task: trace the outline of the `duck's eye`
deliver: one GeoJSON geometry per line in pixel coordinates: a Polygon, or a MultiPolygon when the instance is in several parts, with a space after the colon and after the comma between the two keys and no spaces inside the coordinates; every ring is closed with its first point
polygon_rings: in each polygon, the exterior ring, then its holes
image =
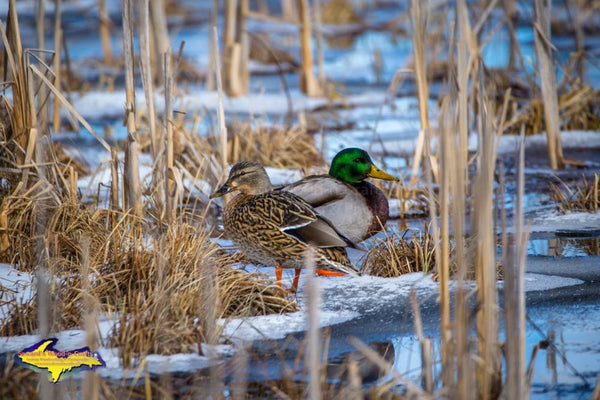
{"type": "Polygon", "coordinates": [[[353,162],[358,163],[364,163],[367,161],[363,158],[357,158],[353,160],[355,161],[353,162]]]}
{"type": "Polygon", "coordinates": [[[247,172],[244,171],[240,172],[235,175],[233,179],[236,180],[243,176],[248,174],[248,172],[247,172]]]}

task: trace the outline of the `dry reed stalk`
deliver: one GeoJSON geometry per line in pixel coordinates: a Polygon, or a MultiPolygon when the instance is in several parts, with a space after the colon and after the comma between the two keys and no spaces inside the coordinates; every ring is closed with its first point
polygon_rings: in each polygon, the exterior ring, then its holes
{"type": "Polygon", "coordinates": [[[163,71],[166,73],[163,79],[165,94],[165,106],[163,128],[163,139],[166,144],[166,149],[164,159],[164,187],[165,191],[164,195],[166,200],[166,213],[167,221],[171,222],[175,215],[178,203],[173,193],[173,181],[171,178],[178,174],[174,164],[174,148],[173,125],[173,104],[172,100],[173,90],[173,78],[171,72],[171,60],[170,51],[163,54],[163,71]]]}
{"type": "MultiPolygon", "coordinates": [[[[61,89],[61,47],[63,39],[63,33],[61,23],[61,8],[62,0],[55,0],[55,10],[54,33],[54,61],[53,66],[55,78],[54,79],[54,87],[61,89]]],[[[53,110],[53,116],[52,120],[53,124],[53,129],[56,134],[60,129],[60,100],[55,95],[54,99],[53,110]]]]}
{"type": "Polygon", "coordinates": [[[215,25],[212,30],[212,36],[213,48],[215,52],[213,59],[217,64],[213,67],[216,73],[216,77],[218,93],[218,103],[217,112],[219,132],[220,144],[221,165],[224,170],[227,166],[228,159],[227,155],[228,137],[227,127],[225,123],[223,100],[223,86],[221,76],[221,69],[219,52],[217,27],[215,25]]]}
{"type": "MultiPolygon", "coordinates": [[[[37,117],[35,99],[34,80],[31,72],[31,68],[35,68],[33,65],[29,64],[30,70],[27,70],[27,97],[31,118],[27,141],[27,145],[23,167],[24,166],[22,182],[24,187],[27,187],[28,178],[32,167],[35,168],[37,167],[36,159],[39,154],[38,138],[40,125],[37,117]]],[[[42,170],[37,172],[43,174],[42,170]]],[[[42,163],[42,169],[43,167],[43,161],[42,163]]]]}
{"type": "MultiPolygon", "coordinates": [[[[230,80],[232,77],[230,73],[232,61],[231,56],[232,48],[235,42],[237,9],[237,0],[225,0],[224,5],[223,38],[222,37],[223,48],[222,55],[223,57],[220,61],[226,73],[223,81],[225,89],[229,95],[230,89],[230,80]]],[[[211,34],[211,40],[213,40],[212,33],[211,34]]]]}
{"type": "MultiPolygon", "coordinates": [[[[442,387],[450,387],[452,383],[453,364],[451,346],[452,328],[450,324],[450,301],[449,288],[450,272],[449,219],[449,197],[451,176],[449,168],[440,168],[441,172],[440,189],[440,220],[441,230],[437,229],[437,215],[433,193],[431,174],[427,173],[427,184],[429,193],[432,222],[436,221],[433,227],[433,235],[435,247],[436,269],[439,275],[440,301],[440,321],[442,364],[442,387]]],[[[447,158],[451,156],[450,144],[452,139],[452,118],[449,113],[448,96],[443,100],[440,115],[440,165],[444,166],[448,164],[447,158]]]]}
{"type": "Polygon", "coordinates": [[[233,400],[245,400],[248,394],[247,391],[248,387],[247,376],[249,361],[248,352],[242,344],[242,347],[237,350],[234,356],[234,374],[233,381],[230,385],[230,391],[233,400]]]}
{"type": "Polygon", "coordinates": [[[34,65],[31,64],[28,66],[30,71],[34,74],[51,90],[55,97],[59,99],[62,105],[84,126],[107,151],[110,151],[111,148],[105,140],[100,136],[74,107],[70,103],[62,93],[60,93],[59,89],[53,85],[49,79],[34,65]]]}
{"type": "MultiPolygon", "coordinates": [[[[48,247],[45,239],[49,215],[48,210],[43,202],[36,204],[35,245],[35,275],[37,286],[36,290],[37,298],[37,320],[38,334],[43,338],[49,337],[54,322],[52,316],[54,305],[54,299],[50,292],[50,287],[53,279],[53,275],[49,270],[48,259],[45,254],[48,254],[48,247]]],[[[41,141],[36,145],[36,155],[35,159],[38,165],[37,173],[44,182],[45,174],[45,142],[41,141]]],[[[40,375],[38,380],[39,384],[39,389],[42,400],[50,399],[54,399],[54,391],[49,381],[44,377],[40,375]]],[[[31,78],[29,81],[31,86],[31,78]]]]}
{"type": "MultiPolygon", "coordinates": [[[[151,33],[150,25],[150,11],[156,11],[154,7],[164,6],[160,0],[156,6],[153,1],[151,6],[149,0],[138,0],[140,6],[139,13],[139,25],[138,30],[140,45],[140,65],[142,81],[145,96],[151,152],[155,166],[152,171],[152,192],[155,201],[160,210],[159,212],[161,220],[171,215],[168,211],[170,201],[167,188],[169,184],[167,179],[168,173],[168,167],[165,161],[167,155],[165,151],[166,136],[164,127],[159,131],[157,124],[156,110],[154,96],[154,81],[155,73],[152,71],[165,71],[162,63],[154,69],[151,60],[151,52],[150,43],[152,38],[156,39],[157,31],[154,25],[151,33]]],[[[163,53],[158,57],[153,57],[163,59],[163,53]]],[[[153,44],[157,45],[155,39],[153,44]]]]}
{"type": "Polygon", "coordinates": [[[241,0],[240,9],[240,19],[238,25],[238,32],[239,40],[241,43],[241,59],[239,72],[245,94],[248,92],[250,78],[248,65],[250,58],[250,45],[249,36],[246,28],[249,10],[249,0],[241,0]]]}
{"type": "Polygon", "coordinates": [[[410,183],[411,186],[415,185],[418,179],[418,174],[425,144],[425,135],[429,130],[428,109],[429,91],[427,82],[425,52],[427,25],[429,9],[429,1],[422,2],[417,0],[411,0],[410,6],[411,12],[412,35],[415,71],[417,86],[420,120],[420,129],[413,159],[412,171],[410,183]]]}
{"type": "Polygon", "coordinates": [[[300,18],[300,44],[301,52],[302,68],[299,79],[299,85],[302,92],[311,97],[319,97],[322,93],[322,88],[320,88],[313,71],[313,60],[311,40],[311,31],[310,12],[308,0],[297,0],[298,14],[300,18]]]}
{"type": "MultiPolygon", "coordinates": [[[[38,56],[44,64],[46,60],[46,55],[44,51],[46,49],[45,40],[45,31],[46,23],[45,25],[46,13],[46,0],[37,0],[35,4],[36,12],[36,43],[37,49],[41,50],[38,56]]],[[[48,96],[48,89],[42,86],[39,89],[38,95],[39,99],[45,99],[40,104],[38,111],[39,129],[43,132],[47,132],[48,116],[48,104],[45,100],[48,96]]]]}
{"type": "Polygon", "coordinates": [[[600,400],[600,372],[597,377],[596,382],[595,388],[592,394],[591,399],[592,400],[600,400]]]}
{"type": "MultiPolygon", "coordinates": [[[[456,27],[458,34],[456,45],[457,61],[456,68],[457,74],[456,81],[458,96],[458,146],[459,156],[463,159],[465,163],[468,163],[468,146],[467,142],[469,132],[468,87],[469,71],[471,66],[471,62],[467,57],[467,52],[471,51],[471,58],[478,57],[478,50],[473,48],[477,45],[471,45],[471,39],[473,34],[470,27],[467,9],[465,0],[458,0],[456,6],[456,27]]],[[[468,174],[468,169],[465,169],[466,174],[464,182],[467,184],[469,179],[468,174]]],[[[466,185],[465,189],[469,188],[466,185]]]]}
{"type": "Polygon", "coordinates": [[[479,308],[477,315],[478,353],[479,360],[477,365],[478,393],[479,398],[488,399],[496,398],[500,392],[501,366],[499,337],[499,323],[497,291],[496,285],[495,240],[495,235],[492,198],[494,181],[494,169],[496,157],[496,134],[492,128],[492,117],[488,115],[491,105],[484,90],[483,65],[480,65],[479,72],[479,125],[484,129],[479,134],[480,140],[478,169],[475,184],[474,215],[477,215],[474,234],[477,238],[476,268],[477,284],[477,296],[479,308]]]}
{"type": "Polygon", "coordinates": [[[319,312],[321,300],[321,291],[319,285],[314,277],[314,255],[312,250],[308,250],[305,255],[305,260],[304,264],[307,272],[307,280],[305,284],[305,288],[307,303],[308,323],[306,360],[305,360],[308,370],[309,379],[308,386],[308,398],[317,400],[322,399],[320,373],[320,365],[319,356],[321,351],[320,347],[321,337],[319,330],[319,312]]]}
{"type": "Polygon", "coordinates": [[[514,22],[518,18],[518,14],[516,8],[516,0],[508,0],[501,3],[504,10],[506,17],[507,25],[509,32],[509,59],[507,67],[508,70],[511,71],[515,69],[515,57],[518,51],[520,52],[520,49],[518,49],[518,42],[516,37],[515,26],[514,22]]]}
{"type": "MultiPolygon", "coordinates": [[[[171,52],[171,47],[168,29],[166,13],[166,5],[165,0],[153,0],[148,3],[152,29],[151,31],[152,35],[151,37],[154,45],[155,63],[153,70],[155,73],[154,78],[157,84],[164,83],[162,80],[166,73],[163,63],[163,54],[171,52]]],[[[169,64],[171,61],[170,56],[169,58],[169,64]]]]}
{"type": "MultiPolygon", "coordinates": [[[[119,161],[117,151],[113,148],[111,151],[111,160],[110,164],[111,172],[111,178],[110,201],[110,208],[113,212],[112,214],[114,217],[115,213],[120,210],[119,203],[119,172],[118,174],[119,161]]],[[[113,219],[110,226],[112,227],[116,225],[113,217],[113,219]]]]}
{"type": "Polygon", "coordinates": [[[421,375],[422,385],[427,393],[433,393],[433,366],[431,350],[431,341],[425,338],[423,334],[420,309],[416,293],[413,287],[411,288],[410,297],[413,314],[414,325],[416,334],[421,346],[421,375]]]}
{"type": "Polygon", "coordinates": [[[350,383],[348,388],[349,390],[349,397],[348,395],[349,400],[363,400],[362,389],[362,381],[359,374],[359,367],[357,361],[351,361],[348,366],[348,374],[350,378],[350,383]]]}
{"type": "Polygon", "coordinates": [[[225,5],[225,16],[223,36],[223,57],[222,62],[225,73],[223,81],[223,86],[226,92],[229,96],[236,97],[248,93],[248,77],[247,64],[243,61],[248,51],[247,47],[248,43],[245,32],[245,23],[248,13],[248,5],[247,0],[226,0],[225,5]]]}
{"type": "Polygon", "coordinates": [[[551,51],[554,47],[550,40],[550,18],[551,2],[548,0],[534,0],[536,20],[534,24],[534,40],[536,56],[540,73],[541,87],[543,102],[550,165],[552,169],[564,169],[564,163],[562,147],[560,136],[560,129],[559,110],[557,96],[557,87],[554,67],[552,63],[551,51]]]}
{"type": "MultiPolygon", "coordinates": [[[[80,244],[81,250],[81,288],[83,299],[83,305],[82,316],[86,333],[86,345],[93,351],[97,349],[98,345],[98,338],[97,331],[98,323],[99,301],[92,293],[93,289],[89,278],[91,270],[90,267],[90,238],[82,235],[80,244]]],[[[99,391],[100,377],[94,373],[89,371],[85,373],[83,386],[84,398],[92,400],[99,398],[99,391]]]]}
{"type": "MultiPolygon", "coordinates": [[[[12,135],[5,140],[10,144],[9,148],[14,157],[15,165],[21,165],[25,163],[26,153],[23,151],[29,147],[28,141],[30,137],[29,129],[34,126],[32,119],[36,117],[31,115],[31,111],[28,88],[28,75],[23,56],[18,18],[16,9],[15,0],[9,0],[9,4],[6,27],[6,32],[4,26],[0,23],[0,31],[4,45],[4,59],[7,66],[5,69],[5,76],[10,78],[12,82],[11,86],[12,96],[12,112],[10,116],[10,131],[12,135]],[[9,75],[6,71],[10,71],[9,75]]],[[[22,176],[22,180],[24,187],[27,180],[27,170],[22,176]]]]}
{"type": "Polygon", "coordinates": [[[218,53],[215,47],[218,43],[214,41],[212,35],[212,31],[217,27],[219,6],[220,0],[213,0],[211,9],[210,26],[210,37],[209,58],[208,67],[206,75],[206,82],[205,89],[208,91],[215,91],[215,82],[216,70],[218,63],[215,58],[218,53]]]}
{"type": "Polygon", "coordinates": [[[99,36],[100,36],[103,54],[103,59],[104,63],[108,65],[112,65],[113,61],[113,57],[111,45],[110,30],[110,26],[111,24],[106,5],[106,0],[98,0],[99,26],[99,36]]]}
{"type": "MultiPolygon", "coordinates": [[[[157,124],[156,110],[154,102],[154,86],[153,71],[157,71],[152,66],[150,55],[150,4],[149,0],[137,0],[139,4],[137,5],[139,9],[139,25],[138,29],[140,53],[140,66],[142,82],[144,90],[146,105],[146,110],[151,143],[151,151],[154,161],[158,162],[158,154],[161,154],[164,142],[158,137],[159,133],[156,128],[157,124]]],[[[161,172],[161,167],[154,169],[157,175],[153,177],[157,185],[164,179],[161,172]]],[[[160,201],[161,205],[164,201],[161,197],[160,201]]]]}
{"type": "Polygon", "coordinates": [[[141,217],[142,213],[142,206],[138,159],[139,155],[139,145],[135,119],[136,115],[135,89],[134,66],[133,33],[133,0],[125,0],[123,3],[123,26],[125,71],[126,91],[125,117],[127,122],[127,139],[125,155],[125,162],[123,182],[123,192],[125,197],[124,208],[132,210],[135,217],[141,217]]]}
{"type": "Polygon", "coordinates": [[[314,12],[314,16],[316,32],[315,42],[316,42],[317,59],[318,77],[319,84],[321,87],[325,87],[325,76],[323,64],[323,39],[322,24],[321,1],[317,0],[313,2],[314,12]]]}
{"type": "MultiPolygon", "coordinates": [[[[452,200],[450,206],[450,214],[452,219],[453,235],[455,242],[457,270],[456,310],[453,324],[455,328],[453,345],[455,346],[450,350],[455,358],[450,365],[456,365],[456,381],[448,389],[459,398],[467,400],[473,398],[473,378],[471,357],[469,353],[469,314],[465,281],[468,271],[465,254],[465,240],[464,236],[465,228],[466,195],[465,191],[468,167],[467,160],[447,154],[444,158],[444,164],[440,164],[440,169],[448,169],[450,178],[450,191],[449,195],[452,200]]],[[[449,120],[449,132],[454,134],[449,138],[450,142],[447,148],[451,149],[459,144],[457,122],[453,116],[455,111],[450,107],[449,120]]],[[[458,103],[457,85],[450,85],[449,105],[458,103]]]]}
{"type": "Polygon", "coordinates": [[[294,2],[294,0],[281,0],[281,2],[282,16],[284,20],[292,21],[296,21],[298,20],[298,16],[299,14],[297,9],[297,3],[294,2]]]}
{"type": "MultiPolygon", "coordinates": [[[[525,352],[525,304],[524,283],[525,263],[527,251],[528,232],[525,228],[523,214],[525,156],[524,151],[524,128],[522,128],[518,169],[517,196],[515,208],[515,236],[509,240],[503,232],[503,248],[503,259],[505,278],[504,294],[505,298],[506,338],[506,381],[504,392],[507,398],[529,398],[529,391],[526,383],[525,352]]],[[[503,231],[506,227],[504,223],[503,231]]]]}

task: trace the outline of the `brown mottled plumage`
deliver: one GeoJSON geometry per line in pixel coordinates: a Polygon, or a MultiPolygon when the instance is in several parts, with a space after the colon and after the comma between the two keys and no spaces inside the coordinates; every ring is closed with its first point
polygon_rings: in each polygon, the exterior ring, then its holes
{"type": "Polygon", "coordinates": [[[220,196],[230,191],[237,190],[242,192],[227,203],[224,210],[223,221],[225,230],[236,245],[246,256],[258,263],[263,265],[297,269],[304,268],[306,251],[311,247],[315,250],[315,267],[324,270],[342,272],[355,275],[358,271],[349,261],[344,247],[354,247],[353,243],[341,234],[337,230],[329,221],[319,216],[311,206],[301,198],[289,192],[273,191],[268,177],[264,169],[258,162],[245,161],[234,165],[226,183],[215,192],[212,197],[220,196]]]}

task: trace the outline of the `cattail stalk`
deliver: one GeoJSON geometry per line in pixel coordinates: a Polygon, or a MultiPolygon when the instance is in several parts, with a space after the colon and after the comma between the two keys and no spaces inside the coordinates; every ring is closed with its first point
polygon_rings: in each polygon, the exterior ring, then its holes
{"type": "MultiPolygon", "coordinates": [[[[216,64],[215,68],[218,93],[218,102],[217,111],[220,141],[221,162],[223,168],[226,168],[228,159],[227,158],[227,152],[228,148],[227,139],[228,134],[225,119],[223,101],[223,87],[221,77],[221,66],[216,64]]],[[[213,29],[212,39],[214,43],[215,54],[213,59],[218,63],[220,59],[219,52],[217,27],[215,26],[213,29]]]]}
{"type": "MultiPolygon", "coordinates": [[[[54,36],[54,61],[53,66],[55,79],[54,80],[54,86],[60,90],[61,86],[61,46],[63,33],[61,23],[61,8],[62,0],[54,0],[55,6],[54,36]]],[[[53,129],[55,133],[60,131],[60,100],[54,95],[53,114],[53,129]]]]}
{"type": "Polygon", "coordinates": [[[313,59],[312,50],[310,13],[308,0],[297,0],[301,26],[300,29],[300,39],[302,66],[302,71],[300,77],[300,87],[303,93],[309,96],[314,97],[321,95],[321,91],[313,71],[313,59]]]}
{"type": "Polygon", "coordinates": [[[136,217],[141,217],[142,213],[142,208],[138,160],[139,156],[139,145],[137,137],[135,115],[136,111],[135,94],[134,65],[133,34],[133,17],[132,12],[133,4],[133,0],[125,0],[123,4],[124,57],[125,63],[126,101],[127,140],[125,156],[125,167],[123,184],[126,202],[125,208],[131,209],[136,217]]]}
{"type": "Polygon", "coordinates": [[[551,51],[555,49],[550,40],[550,26],[551,4],[550,0],[534,0],[536,21],[534,24],[534,36],[535,52],[540,73],[541,85],[541,92],[543,100],[544,113],[550,165],[551,169],[564,169],[564,164],[562,146],[560,138],[560,123],[556,79],[554,67],[552,62],[551,51]]]}
{"type": "Polygon", "coordinates": [[[492,199],[494,179],[494,171],[496,156],[496,135],[492,128],[492,120],[487,111],[492,109],[492,104],[487,100],[485,89],[482,64],[479,69],[479,110],[480,126],[484,129],[480,134],[481,141],[479,150],[480,158],[475,185],[475,196],[474,215],[478,215],[475,224],[477,245],[476,260],[477,294],[479,309],[477,316],[478,350],[479,361],[477,370],[479,398],[486,399],[496,398],[499,393],[500,381],[500,359],[498,302],[496,285],[495,236],[492,199]]]}
{"type": "Polygon", "coordinates": [[[412,33],[414,60],[415,73],[417,84],[417,89],[421,128],[418,135],[413,161],[412,171],[410,185],[414,185],[418,179],[418,175],[425,143],[425,135],[429,130],[428,109],[429,91],[427,81],[425,59],[425,52],[427,25],[427,18],[429,6],[429,1],[411,0],[412,29],[412,33]],[[424,10],[420,9],[423,5],[424,10]]]}
{"type": "MultiPolygon", "coordinates": [[[[514,216],[514,236],[511,240],[503,232],[503,245],[506,249],[503,253],[504,276],[505,286],[504,290],[506,323],[506,377],[505,392],[507,398],[529,398],[525,364],[525,302],[524,283],[525,263],[527,251],[528,232],[524,228],[523,212],[524,190],[524,148],[524,124],[521,130],[521,139],[518,158],[517,183],[517,195],[514,216]]],[[[503,213],[503,222],[507,217],[503,213]]]]}
{"type": "Polygon", "coordinates": [[[113,61],[112,49],[110,35],[110,20],[107,9],[106,4],[106,0],[98,0],[99,18],[99,24],[100,36],[103,54],[104,61],[107,65],[111,65],[113,61]]]}
{"type": "Polygon", "coordinates": [[[321,390],[320,371],[320,362],[319,360],[321,336],[319,330],[319,311],[321,300],[321,290],[314,276],[314,255],[311,250],[307,250],[305,257],[305,269],[307,272],[307,280],[305,285],[305,289],[307,301],[308,317],[307,347],[306,358],[306,363],[308,370],[309,377],[308,398],[312,400],[318,400],[322,398],[321,390]]]}

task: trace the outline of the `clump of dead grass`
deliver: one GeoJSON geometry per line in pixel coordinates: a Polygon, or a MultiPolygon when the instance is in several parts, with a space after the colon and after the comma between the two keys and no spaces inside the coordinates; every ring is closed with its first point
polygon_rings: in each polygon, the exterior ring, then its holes
{"type": "MultiPolygon", "coordinates": [[[[558,102],[561,126],[562,130],[596,130],[600,128],[600,96],[600,92],[577,79],[571,83],[559,86],[558,102]]],[[[544,100],[539,97],[526,97],[522,98],[512,97],[513,106],[508,109],[508,121],[505,127],[505,132],[511,134],[519,134],[522,125],[525,125],[525,134],[533,134],[543,132],[545,128],[543,109],[544,100]]]]}
{"type": "Polygon", "coordinates": [[[275,314],[285,312],[293,312],[298,310],[297,304],[291,301],[286,297],[282,295],[282,291],[279,287],[274,285],[270,279],[261,274],[255,273],[248,273],[241,270],[223,267],[218,269],[217,278],[219,285],[220,298],[224,307],[221,314],[222,317],[234,317],[262,315],[275,314]]]}
{"type": "Polygon", "coordinates": [[[406,240],[405,235],[391,234],[382,239],[376,239],[373,246],[364,257],[361,272],[365,274],[382,277],[397,277],[409,273],[421,271],[426,272],[430,271],[435,264],[434,249],[434,243],[432,238],[427,229],[422,232],[414,232],[410,239],[406,240]]]}
{"type": "MultiPolygon", "coordinates": [[[[81,253],[80,242],[83,235],[91,238],[91,253],[98,254],[107,240],[109,233],[107,227],[102,224],[102,215],[99,211],[94,212],[78,203],[73,203],[70,199],[63,197],[50,189],[36,191],[31,190],[26,193],[6,197],[0,206],[0,213],[6,216],[5,221],[0,221],[2,231],[8,234],[4,236],[7,240],[0,248],[0,261],[18,265],[21,270],[31,272],[36,266],[37,255],[36,251],[41,233],[47,242],[48,248],[48,258],[56,271],[60,273],[70,273],[77,272],[81,253]]],[[[41,188],[44,182],[40,181],[34,186],[41,188]]]]}
{"type": "MultiPolygon", "coordinates": [[[[325,164],[323,158],[317,149],[314,136],[309,134],[299,127],[288,128],[277,126],[268,127],[261,125],[237,122],[228,127],[229,139],[228,138],[227,161],[232,164],[244,160],[258,160],[262,165],[281,168],[304,169],[325,164]]],[[[206,157],[216,161],[219,156],[218,150],[220,138],[214,135],[198,135],[186,122],[176,124],[175,135],[177,139],[175,143],[177,162],[184,166],[192,175],[213,176],[215,183],[220,177],[220,173],[215,172],[215,168],[208,168],[200,174],[198,170],[199,166],[207,165],[205,161],[206,157]]]]}
{"type": "Polygon", "coordinates": [[[581,183],[572,188],[562,181],[560,184],[551,184],[550,188],[551,190],[550,197],[556,204],[559,211],[564,214],[571,211],[594,212],[598,212],[600,205],[600,174],[595,174],[593,180],[589,180],[584,177],[581,183]]]}
{"type": "Polygon", "coordinates": [[[0,369],[0,398],[5,399],[13,398],[30,399],[38,397],[38,374],[34,370],[21,367],[17,365],[12,357],[7,357],[6,361],[0,369]]]}
{"type": "Polygon", "coordinates": [[[237,123],[232,126],[232,136],[228,142],[228,158],[233,163],[244,160],[255,160],[266,166],[300,169],[323,164],[324,160],[316,147],[314,136],[308,134],[298,127],[293,127],[288,129],[280,127],[267,127],[260,125],[255,127],[246,123],[237,123]]]}
{"type": "MultiPolygon", "coordinates": [[[[226,265],[232,259],[210,240],[207,232],[182,222],[174,222],[166,233],[154,239],[151,247],[145,250],[138,259],[144,259],[142,263],[134,261],[123,278],[101,280],[100,286],[117,284],[114,290],[120,294],[112,305],[113,310],[120,311],[118,327],[111,336],[110,343],[119,348],[121,357],[126,365],[130,364],[132,357],[152,353],[169,354],[199,350],[199,343],[212,341],[219,336],[218,328],[214,324],[214,319],[231,316],[249,316],[294,311],[298,310],[296,303],[289,299],[284,291],[274,285],[272,281],[263,276],[232,269],[226,265]]],[[[113,272],[113,276],[123,275],[118,270],[113,272]]]]}
{"type": "MultiPolygon", "coordinates": [[[[145,220],[132,224],[131,216],[94,208],[63,198],[50,189],[23,196],[8,196],[1,205],[5,215],[0,260],[17,265],[22,270],[31,272],[41,262],[45,263],[52,277],[49,290],[52,301],[52,332],[82,325],[83,259],[89,259],[89,294],[99,302],[102,311],[119,314],[119,323],[112,337],[112,343],[119,348],[126,365],[134,356],[152,353],[170,354],[195,349],[199,343],[214,335],[209,321],[219,317],[260,315],[298,310],[296,303],[264,276],[231,269],[228,265],[235,260],[210,241],[206,230],[178,220],[169,226],[166,232],[159,232],[151,221],[145,220]],[[40,258],[40,242],[44,249],[40,258]]],[[[37,328],[37,298],[9,305],[9,315],[0,326],[0,336],[34,333],[37,328]]]]}
{"type": "MultiPolygon", "coordinates": [[[[389,278],[415,272],[432,272],[432,279],[436,281],[439,279],[439,272],[435,267],[435,242],[426,224],[423,230],[418,232],[408,230],[401,236],[396,233],[389,235],[382,239],[376,239],[372,248],[368,251],[363,260],[361,272],[368,275],[389,278]],[[404,239],[409,233],[411,238],[404,239]]],[[[451,240],[450,244],[450,276],[454,276],[458,270],[454,244],[451,240]]],[[[476,238],[469,238],[466,242],[466,253],[475,255],[476,238]]],[[[496,263],[497,279],[503,280],[503,269],[499,259],[496,263]]],[[[463,279],[472,280],[476,279],[475,274],[467,274],[463,279]]]]}

